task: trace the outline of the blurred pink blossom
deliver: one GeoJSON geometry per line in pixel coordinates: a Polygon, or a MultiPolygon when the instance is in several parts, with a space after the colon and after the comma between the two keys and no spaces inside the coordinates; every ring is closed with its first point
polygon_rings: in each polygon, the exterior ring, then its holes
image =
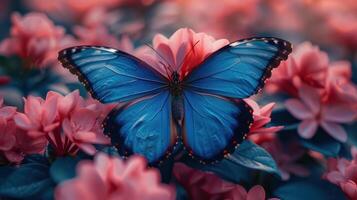
{"type": "Polygon", "coordinates": [[[143,157],[132,156],[125,162],[116,157],[114,158],[109,157],[105,154],[101,153],[95,157],[94,162],[90,161],[81,161],[77,166],[77,178],[62,182],[55,190],[55,199],[58,200],[86,199],[91,200],[149,200],[153,199],[158,200],[171,200],[175,199],[175,193],[172,187],[160,183],[160,175],[158,171],[154,169],[147,169],[147,164],[143,157]]]}
{"type": "Polygon", "coordinates": [[[26,0],[26,2],[29,7],[38,11],[44,12],[54,17],[55,18],[63,20],[68,21],[80,22],[85,16],[93,10],[100,8],[108,9],[117,6],[121,4],[123,0],[50,0],[52,1],[44,0],[26,0]]]}
{"type": "Polygon", "coordinates": [[[328,70],[329,62],[327,54],[323,52],[317,47],[308,42],[304,42],[296,47],[293,52],[289,57],[287,61],[281,63],[281,65],[273,71],[272,77],[268,80],[267,90],[271,92],[280,91],[286,92],[293,96],[298,96],[298,89],[302,84],[306,84],[313,87],[321,88],[325,87],[328,70]]]}
{"type": "Polygon", "coordinates": [[[259,106],[254,100],[250,99],[245,99],[245,101],[253,110],[253,117],[254,121],[250,129],[250,131],[248,135],[248,138],[257,144],[261,144],[262,142],[271,140],[275,137],[275,133],[282,129],[284,127],[282,126],[277,126],[265,127],[271,120],[271,116],[270,118],[274,105],[275,107],[275,103],[270,103],[260,108],[259,106]]]}
{"type": "Polygon", "coordinates": [[[230,0],[217,1],[215,0],[204,0],[188,1],[182,0],[178,1],[184,14],[182,14],[184,18],[194,29],[214,35],[216,37],[223,37],[236,40],[240,37],[246,37],[250,35],[256,25],[260,16],[259,8],[260,0],[240,0],[242,1],[230,0]]]}
{"type": "Polygon", "coordinates": [[[291,174],[299,176],[304,177],[308,176],[310,174],[309,169],[302,164],[297,163],[298,160],[301,159],[305,152],[303,148],[300,147],[297,143],[293,143],[288,145],[282,143],[279,139],[275,137],[275,138],[268,141],[264,142],[260,145],[268,151],[272,156],[276,162],[279,168],[283,180],[287,180],[289,179],[291,174]]]}
{"type": "MultiPolygon", "coordinates": [[[[192,200],[201,200],[203,199],[208,200],[221,199],[244,200],[265,200],[266,196],[265,191],[263,187],[259,185],[253,186],[248,192],[243,186],[224,181],[212,173],[199,171],[191,168],[181,163],[176,163],[174,166],[174,175],[177,180],[185,189],[192,200]]],[[[275,198],[269,200],[277,200],[276,198],[275,198]]]]}
{"type": "Polygon", "coordinates": [[[74,32],[78,39],[79,46],[80,45],[94,45],[105,46],[115,48],[129,53],[133,53],[134,52],[134,48],[132,43],[128,37],[124,36],[119,39],[115,36],[108,32],[108,28],[102,25],[99,25],[91,27],[79,26],[74,27],[74,32]]]}
{"type": "MultiPolygon", "coordinates": [[[[27,135],[33,138],[45,140],[49,142],[53,147],[57,156],[68,154],[74,155],[78,150],[78,148],[89,154],[93,155],[96,151],[93,144],[109,144],[110,140],[103,133],[101,127],[101,123],[104,119],[105,115],[113,108],[113,105],[102,105],[96,101],[86,101],[80,96],[78,91],[75,91],[65,96],[63,96],[54,92],[49,92],[46,97],[46,99],[30,96],[25,100],[24,113],[18,113],[14,116],[14,120],[18,127],[27,132],[27,135]]],[[[47,146],[44,142],[43,149],[47,146]]]]}
{"type": "Polygon", "coordinates": [[[229,43],[228,40],[224,39],[217,40],[210,36],[204,33],[197,33],[190,29],[186,28],[183,28],[176,31],[170,38],[166,38],[166,37],[160,34],[156,35],[153,40],[153,47],[157,53],[148,48],[142,49],[138,56],[150,64],[158,71],[165,76],[171,76],[171,74],[168,74],[169,70],[179,70],[181,80],[184,77],[209,55],[229,43]]]}
{"type": "Polygon", "coordinates": [[[0,54],[7,55],[17,55],[24,59],[26,65],[29,66],[44,67],[56,60],[58,50],[64,47],[65,43],[70,39],[65,35],[63,27],[55,26],[53,23],[47,16],[41,13],[30,13],[23,16],[15,12],[12,16],[12,26],[9,38],[3,40],[0,44],[0,54]]]}
{"type": "Polygon", "coordinates": [[[357,105],[357,87],[351,80],[352,75],[352,71],[351,64],[346,61],[339,61],[331,64],[328,71],[326,91],[325,92],[325,101],[335,103],[337,102],[349,104],[352,106],[357,105]]]}
{"type": "Polygon", "coordinates": [[[315,88],[306,85],[302,85],[299,89],[299,99],[294,98],[286,101],[286,107],[293,116],[298,119],[302,120],[298,128],[298,132],[300,136],[307,139],[312,138],[315,134],[320,125],[330,136],[341,142],[346,142],[347,138],[347,134],[340,123],[346,123],[353,122],[356,118],[356,112],[347,105],[343,103],[334,103],[324,102],[321,93],[315,88]]]}
{"type": "Polygon", "coordinates": [[[347,196],[348,198],[352,200],[357,199],[357,159],[356,155],[353,155],[353,160],[350,161],[346,159],[342,158],[336,159],[331,157],[328,161],[328,168],[323,177],[332,183],[333,183],[340,186],[342,190],[347,196]]]}
{"type": "Polygon", "coordinates": [[[339,43],[346,47],[353,52],[357,47],[357,35],[355,34],[357,30],[357,2],[354,0],[346,0],[342,3],[338,0],[316,1],[306,0],[308,6],[316,13],[322,18],[322,22],[326,26],[325,31],[329,36],[330,41],[328,42],[334,41],[339,43]]]}

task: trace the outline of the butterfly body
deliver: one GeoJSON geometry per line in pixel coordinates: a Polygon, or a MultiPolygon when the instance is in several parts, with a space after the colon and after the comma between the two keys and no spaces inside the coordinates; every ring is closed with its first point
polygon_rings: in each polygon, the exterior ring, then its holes
{"type": "Polygon", "coordinates": [[[281,60],[286,59],[291,50],[291,44],[278,38],[251,38],[232,43],[211,54],[200,64],[183,77],[179,70],[167,70],[168,74],[162,74],[143,61],[129,54],[114,49],[103,47],[83,46],[70,48],[63,50],[59,53],[59,59],[66,68],[77,75],[94,97],[103,103],[120,103],[107,117],[104,123],[105,132],[111,137],[112,143],[118,147],[119,153],[123,156],[128,156],[132,154],[140,154],[146,157],[151,164],[159,163],[172,155],[179,147],[184,146],[189,155],[203,162],[210,162],[218,160],[234,150],[241,141],[245,138],[253,119],[252,109],[242,100],[254,94],[263,87],[265,81],[270,75],[273,68],[278,66],[281,60]]]}

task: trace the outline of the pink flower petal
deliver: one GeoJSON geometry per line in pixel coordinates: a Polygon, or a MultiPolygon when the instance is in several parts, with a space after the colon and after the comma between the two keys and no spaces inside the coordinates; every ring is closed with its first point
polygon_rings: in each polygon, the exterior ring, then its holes
{"type": "Polygon", "coordinates": [[[22,153],[14,151],[8,151],[4,152],[5,157],[11,162],[14,163],[19,163],[23,160],[24,156],[22,153]]]}
{"type": "Polygon", "coordinates": [[[316,114],[319,112],[320,108],[320,94],[319,94],[317,89],[310,87],[306,85],[302,85],[299,90],[299,95],[301,99],[304,103],[311,111],[312,113],[316,114]]]}
{"type": "Polygon", "coordinates": [[[25,101],[24,109],[25,113],[31,120],[32,121],[36,122],[40,122],[41,120],[42,110],[41,103],[41,99],[35,97],[29,96],[25,101]]]}
{"type": "Polygon", "coordinates": [[[16,111],[17,108],[15,107],[9,106],[4,107],[0,108],[0,118],[9,119],[14,115],[15,115],[16,111]]]}
{"type": "Polygon", "coordinates": [[[78,90],[74,90],[76,91],[72,92],[61,99],[58,103],[58,107],[60,114],[65,116],[68,115],[69,112],[74,109],[75,105],[76,107],[77,100],[79,97],[79,92],[78,90]]]}
{"type": "Polygon", "coordinates": [[[303,120],[298,127],[298,132],[301,137],[308,139],[312,138],[315,134],[317,130],[318,126],[317,122],[313,120],[303,120]]]}
{"type": "Polygon", "coordinates": [[[38,125],[32,123],[30,120],[25,114],[21,113],[18,113],[14,116],[14,120],[17,126],[24,130],[35,130],[39,128],[38,125]]]}
{"type": "Polygon", "coordinates": [[[53,96],[53,97],[48,98],[43,105],[43,117],[42,121],[43,125],[47,125],[52,124],[55,119],[57,115],[57,100],[58,98],[53,96]]]}
{"type": "Polygon", "coordinates": [[[79,131],[75,134],[74,138],[78,141],[80,141],[86,143],[103,144],[108,144],[110,143],[110,139],[103,134],[101,132],[101,134],[88,131],[79,131]]]}
{"type": "Polygon", "coordinates": [[[346,181],[348,182],[341,183],[341,187],[342,189],[347,195],[351,200],[357,199],[357,185],[354,181],[350,180],[346,181]]]}
{"type": "Polygon", "coordinates": [[[347,140],[347,134],[345,130],[344,130],[342,126],[336,123],[323,121],[321,123],[322,128],[331,136],[337,140],[341,142],[346,142],[347,140]]]}
{"type": "Polygon", "coordinates": [[[257,185],[255,186],[249,190],[248,194],[247,195],[247,200],[265,200],[265,191],[263,187],[259,185],[257,185]]]}
{"type": "Polygon", "coordinates": [[[79,143],[81,144],[77,144],[78,147],[86,153],[90,155],[94,155],[96,152],[96,148],[91,144],[83,143],[79,143]]]}
{"type": "Polygon", "coordinates": [[[51,132],[52,131],[60,125],[59,121],[58,123],[57,121],[56,123],[50,124],[46,126],[45,126],[43,130],[46,132],[51,132]]]}
{"type": "Polygon", "coordinates": [[[312,111],[306,107],[300,100],[296,99],[290,99],[285,102],[285,105],[288,111],[296,118],[302,120],[306,119],[310,119],[314,118],[314,113],[310,112],[312,111]]]}
{"type": "Polygon", "coordinates": [[[270,103],[266,105],[260,109],[261,115],[264,116],[270,116],[275,105],[275,103],[270,103]]]}
{"type": "Polygon", "coordinates": [[[75,126],[77,130],[86,131],[88,131],[92,129],[96,121],[97,116],[95,112],[91,110],[83,108],[76,110],[72,113],[71,121],[75,126]]]}
{"type": "Polygon", "coordinates": [[[351,122],[356,119],[357,115],[356,111],[350,106],[346,105],[328,105],[328,104],[322,108],[322,117],[327,121],[339,123],[347,123],[351,122]]]}

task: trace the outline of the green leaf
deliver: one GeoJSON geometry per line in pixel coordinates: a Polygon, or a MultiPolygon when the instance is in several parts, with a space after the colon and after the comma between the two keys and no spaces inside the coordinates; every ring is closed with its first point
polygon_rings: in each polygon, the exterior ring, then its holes
{"type": "Polygon", "coordinates": [[[193,159],[186,155],[181,158],[180,161],[193,168],[205,171],[213,172],[221,178],[234,183],[251,183],[255,179],[251,177],[257,176],[258,172],[261,171],[280,176],[280,173],[275,162],[268,152],[259,146],[249,141],[244,141],[236,150],[233,154],[217,163],[209,164],[203,164],[193,159]]]}
{"type": "Polygon", "coordinates": [[[54,182],[59,183],[65,180],[75,177],[76,173],[76,166],[80,159],[68,156],[69,157],[61,157],[56,159],[52,164],[50,168],[50,174],[54,182]]]}
{"type": "Polygon", "coordinates": [[[305,147],[312,150],[319,152],[324,155],[330,157],[337,157],[339,154],[341,147],[341,143],[334,139],[330,136],[323,130],[319,129],[314,137],[310,139],[306,139],[300,138],[300,143],[305,147]]]}
{"type": "Polygon", "coordinates": [[[19,198],[28,198],[32,196],[38,196],[44,191],[53,186],[53,183],[49,176],[48,169],[41,163],[26,163],[17,168],[13,168],[5,177],[1,178],[0,189],[0,197],[19,198]]]}
{"type": "Polygon", "coordinates": [[[339,187],[328,182],[324,180],[319,179],[307,178],[307,179],[288,182],[289,183],[285,183],[279,187],[273,192],[273,196],[286,200],[316,200],[320,199],[327,200],[342,200],[346,199],[343,193],[339,187]]]}
{"type": "Polygon", "coordinates": [[[276,163],[272,157],[266,150],[259,146],[247,140],[245,140],[234,153],[230,155],[230,156],[226,159],[233,163],[247,167],[247,168],[259,170],[280,175],[280,173],[276,163]]]}

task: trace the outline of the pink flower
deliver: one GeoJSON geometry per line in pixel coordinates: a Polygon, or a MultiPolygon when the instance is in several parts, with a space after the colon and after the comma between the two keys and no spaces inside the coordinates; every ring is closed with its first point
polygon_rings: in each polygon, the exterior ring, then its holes
{"type": "Polygon", "coordinates": [[[159,172],[153,169],[147,169],[146,162],[144,158],[136,156],[130,157],[128,161],[124,162],[118,158],[111,158],[104,154],[100,153],[95,157],[94,162],[90,161],[83,161],[78,164],[77,169],[77,177],[73,179],[63,182],[55,189],[55,200],[62,200],[80,199],[97,200],[149,200],[153,199],[158,200],[166,200],[175,199],[175,193],[171,187],[160,183],[160,176],[159,172]]]}
{"type": "Polygon", "coordinates": [[[268,82],[269,84],[267,89],[272,92],[277,91],[283,91],[288,93],[291,95],[296,96],[298,92],[298,88],[303,84],[309,85],[313,87],[324,88],[326,83],[326,79],[328,71],[328,67],[329,63],[327,54],[319,50],[318,46],[314,46],[308,42],[304,42],[296,47],[292,55],[276,69],[273,72],[272,78],[268,82]]]}
{"type": "Polygon", "coordinates": [[[20,163],[23,158],[25,154],[42,153],[43,151],[43,147],[45,144],[45,140],[40,140],[34,139],[30,137],[23,131],[19,129],[13,119],[16,114],[16,107],[7,106],[3,106],[3,100],[1,97],[0,102],[0,131],[1,129],[0,136],[0,158],[3,157],[9,162],[14,163],[20,163]]]}
{"type": "Polygon", "coordinates": [[[54,96],[49,96],[44,100],[38,97],[29,96],[27,99],[24,99],[25,103],[24,104],[24,113],[18,113],[14,116],[14,120],[17,125],[24,130],[26,130],[30,136],[35,137],[39,137],[44,136],[48,133],[52,131],[59,126],[59,123],[57,115],[57,98],[53,97],[54,96]]]}
{"type": "Polygon", "coordinates": [[[324,102],[321,93],[317,89],[304,85],[299,88],[299,99],[290,99],[286,101],[286,107],[293,116],[298,119],[302,120],[298,128],[298,132],[300,136],[307,139],[312,138],[315,134],[319,125],[331,136],[337,140],[342,142],[346,142],[347,138],[347,134],[343,128],[340,124],[343,123],[348,123],[354,121],[356,118],[356,112],[350,109],[349,105],[338,103],[332,103],[324,102]]]}
{"type": "Polygon", "coordinates": [[[168,71],[177,70],[179,71],[181,80],[184,77],[209,55],[222,47],[228,44],[228,40],[224,39],[216,40],[212,37],[204,33],[196,33],[192,30],[187,28],[183,28],[176,31],[170,38],[166,38],[166,37],[160,34],[156,35],[153,40],[153,47],[158,54],[153,54],[152,50],[148,48],[145,50],[152,52],[149,54],[143,50],[142,50],[141,54],[138,53],[141,58],[149,63],[153,67],[158,71],[165,76],[171,76],[168,71]]]}
{"type": "Polygon", "coordinates": [[[347,160],[343,158],[338,159],[330,158],[328,161],[328,168],[326,172],[323,176],[326,179],[332,183],[339,185],[346,195],[352,200],[357,199],[357,158],[355,154],[354,157],[352,161],[347,160]]]}
{"type": "Polygon", "coordinates": [[[351,63],[344,61],[339,61],[331,64],[328,71],[327,84],[325,94],[325,101],[333,103],[339,102],[349,104],[353,107],[353,106],[357,105],[357,87],[351,80],[352,74],[351,63]]]}
{"type": "MultiPolygon", "coordinates": [[[[89,154],[93,155],[96,151],[93,144],[109,144],[110,140],[103,133],[101,126],[102,121],[106,115],[113,107],[113,105],[103,105],[96,101],[86,101],[80,96],[78,91],[75,91],[65,96],[63,96],[54,92],[49,92],[45,99],[29,96],[25,101],[25,106],[24,113],[18,113],[14,116],[14,120],[18,127],[25,131],[28,136],[35,139],[48,141],[50,145],[54,148],[56,156],[62,156],[67,154],[74,155],[80,149],[89,154]]],[[[43,149],[45,148],[47,143],[44,143],[43,149]]]]}
{"type": "Polygon", "coordinates": [[[4,40],[0,44],[0,54],[7,55],[15,55],[19,56],[27,61],[29,66],[46,66],[56,60],[57,55],[57,51],[63,47],[62,40],[65,39],[64,30],[62,27],[56,26],[44,14],[38,13],[30,13],[24,16],[17,13],[12,15],[12,25],[11,30],[10,37],[4,40]]]}
{"type": "Polygon", "coordinates": [[[245,99],[245,101],[253,110],[253,117],[254,121],[250,129],[250,131],[247,137],[255,143],[259,144],[265,141],[269,141],[275,137],[275,133],[282,129],[283,127],[284,126],[280,126],[264,127],[271,121],[271,117],[270,116],[275,105],[275,103],[270,103],[266,105],[261,108],[259,106],[254,100],[250,99],[245,99]]]}
{"type": "Polygon", "coordinates": [[[79,109],[74,112],[70,117],[63,120],[62,127],[66,135],[69,139],[71,141],[75,144],[81,149],[87,153],[92,155],[97,151],[93,145],[94,144],[110,144],[110,139],[100,132],[93,130],[96,124],[97,116],[95,112],[91,110],[83,108],[84,109],[79,109]]]}
{"type": "MultiPolygon", "coordinates": [[[[263,187],[259,185],[254,186],[247,192],[245,188],[239,185],[238,185],[224,181],[212,173],[204,172],[190,168],[185,165],[181,163],[176,163],[173,172],[175,177],[180,184],[185,188],[191,200],[199,200],[204,199],[208,200],[221,199],[244,200],[265,200],[266,196],[265,191],[263,187]]],[[[273,199],[277,200],[276,198],[273,199]]]]}
{"type": "Polygon", "coordinates": [[[272,156],[276,162],[279,168],[283,180],[287,180],[290,178],[290,174],[296,175],[298,176],[305,177],[309,175],[310,173],[309,169],[304,166],[304,165],[297,163],[298,160],[302,158],[302,157],[305,153],[304,149],[299,146],[299,145],[295,143],[287,145],[282,144],[277,137],[268,141],[264,142],[260,144],[260,145],[268,151],[272,156]]]}

